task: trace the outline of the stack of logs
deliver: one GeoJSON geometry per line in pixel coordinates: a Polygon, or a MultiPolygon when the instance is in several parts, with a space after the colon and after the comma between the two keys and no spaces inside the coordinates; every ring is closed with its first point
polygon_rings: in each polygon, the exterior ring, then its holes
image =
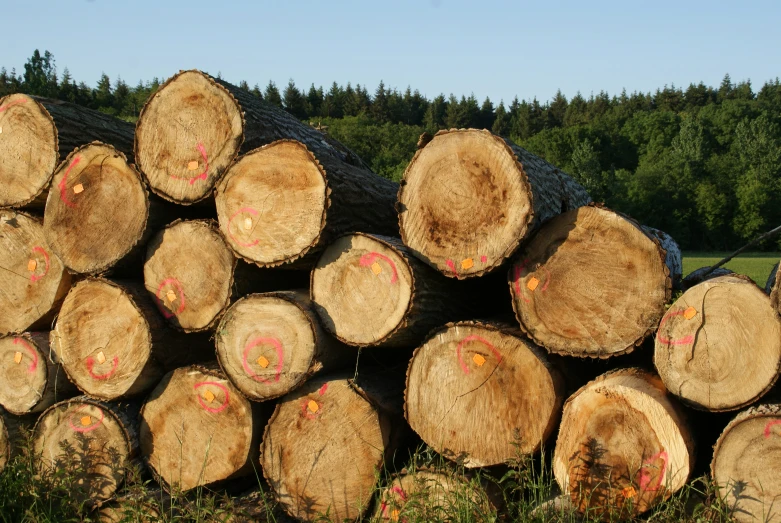
{"type": "MultiPolygon", "coordinates": [[[[32,448],[40,468],[80,465],[84,499],[104,508],[117,495],[129,464],[141,464],[170,493],[223,485],[261,469],[283,509],[306,522],[326,513],[334,520],[357,519],[370,510],[380,519],[398,520],[412,494],[433,483],[441,500],[467,480],[429,471],[399,475],[377,497],[379,469],[418,437],[439,454],[470,469],[497,466],[553,448],[553,471],[562,490],[577,511],[629,517],[644,512],[682,487],[695,471],[695,439],[713,444],[690,425],[697,412],[743,411],[724,428],[711,463],[712,476],[739,519],[781,520],[773,499],[781,494],[777,457],[781,451],[781,405],[756,404],[774,386],[781,364],[780,279],[772,278],[768,295],[743,276],[727,274],[691,286],[671,304],[674,292],[682,289],[680,252],[671,237],[594,203],[574,179],[509,141],[483,130],[451,130],[423,137],[400,185],[378,176],[344,146],[230,84],[197,71],[183,71],[166,82],[146,103],[136,126],[68,103],[17,94],[0,99],[0,374],[0,470],[13,455],[20,426],[32,426],[32,448]]],[[[497,509],[489,492],[470,482],[475,514],[497,509]]]]}

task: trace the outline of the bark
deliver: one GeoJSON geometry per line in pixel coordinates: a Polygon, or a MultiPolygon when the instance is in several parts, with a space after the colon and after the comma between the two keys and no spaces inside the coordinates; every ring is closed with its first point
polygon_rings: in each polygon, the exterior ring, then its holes
{"type": "Polygon", "coordinates": [[[709,265],[705,267],[702,267],[693,271],[685,277],[682,281],[681,289],[685,291],[703,282],[722,276],[734,274],[731,270],[722,267],[709,272],[711,268],[709,265]]]}
{"type": "Polygon", "coordinates": [[[672,281],[673,289],[680,289],[682,282],[682,273],[683,271],[681,250],[676,241],[668,234],[660,230],[647,226],[642,226],[643,230],[650,236],[658,241],[665,253],[665,262],[670,272],[670,277],[672,281]]]}

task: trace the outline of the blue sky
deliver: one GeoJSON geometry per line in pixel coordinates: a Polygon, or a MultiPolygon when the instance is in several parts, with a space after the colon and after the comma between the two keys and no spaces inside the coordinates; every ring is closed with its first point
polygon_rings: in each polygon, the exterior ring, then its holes
{"type": "Polygon", "coordinates": [[[2,0],[4,44],[0,48],[0,65],[19,70],[35,48],[53,52],[60,72],[67,66],[74,77],[93,86],[103,70],[114,80],[118,75],[131,84],[154,77],[165,79],[181,69],[200,68],[236,83],[243,80],[263,86],[272,78],[281,88],[292,77],[298,86],[365,83],[372,92],[380,80],[402,91],[408,84],[430,97],[442,92],[510,100],[517,94],[519,98],[549,100],[559,87],[568,98],[580,90],[585,96],[593,92],[650,91],[667,84],[686,85],[695,81],[717,86],[727,71],[734,81],[751,79],[755,86],[781,75],[781,2],[691,1],[529,1],[401,0],[392,2],[291,0],[275,2],[176,0],[44,0],[32,1],[2,0]]]}

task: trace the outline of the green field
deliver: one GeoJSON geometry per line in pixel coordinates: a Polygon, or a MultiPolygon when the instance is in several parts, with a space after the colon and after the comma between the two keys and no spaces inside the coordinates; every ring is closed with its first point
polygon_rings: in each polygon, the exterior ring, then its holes
{"type": "MultiPolygon", "coordinates": [[[[766,282],[772,268],[781,258],[781,253],[771,252],[745,252],[728,262],[725,267],[735,272],[749,276],[759,285],[764,288],[766,282]]],[[[683,252],[683,272],[684,276],[701,267],[713,265],[730,254],[726,252],[683,252]]]]}

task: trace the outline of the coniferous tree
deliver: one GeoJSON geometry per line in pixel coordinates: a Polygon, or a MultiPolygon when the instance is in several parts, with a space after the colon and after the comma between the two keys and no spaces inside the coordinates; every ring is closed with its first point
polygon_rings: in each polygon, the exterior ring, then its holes
{"type": "Polygon", "coordinates": [[[390,111],[388,99],[388,94],[385,88],[384,82],[381,80],[375,92],[371,105],[371,113],[376,122],[383,123],[390,121],[390,111]]]}
{"type": "Polygon", "coordinates": [[[265,90],[264,95],[264,99],[270,104],[283,109],[282,99],[279,91],[274,82],[270,80],[265,90]]]}

